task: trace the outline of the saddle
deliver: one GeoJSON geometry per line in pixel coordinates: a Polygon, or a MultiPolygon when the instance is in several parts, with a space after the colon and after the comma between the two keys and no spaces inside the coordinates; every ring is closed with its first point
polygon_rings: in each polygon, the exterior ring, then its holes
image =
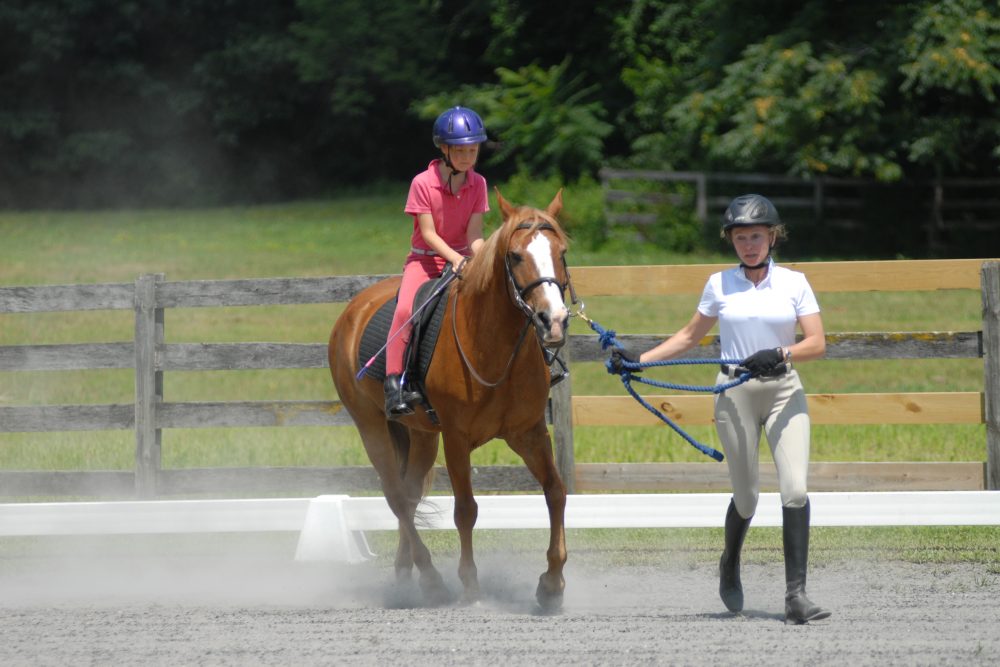
{"type": "MultiPolygon", "coordinates": [[[[404,354],[404,371],[406,384],[417,388],[422,396],[422,405],[433,423],[438,424],[436,414],[426,397],[424,381],[434,353],[447,303],[447,290],[432,296],[445,277],[425,282],[418,290],[414,300],[414,312],[432,297],[434,301],[426,304],[416,320],[404,354]]],[[[358,354],[359,366],[364,364],[385,346],[398,300],[398,295],[383,304],[369,321],[363,332],[358,354]]],[[[386,378],[384,350],[367,369],[366,376],[381,383],[386,378]]]]}

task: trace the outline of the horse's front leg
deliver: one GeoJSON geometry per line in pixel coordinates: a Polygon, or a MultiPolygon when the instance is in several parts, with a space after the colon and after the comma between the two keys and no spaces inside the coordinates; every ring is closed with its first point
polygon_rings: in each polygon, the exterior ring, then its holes
{"type": "Polygon", "coordinates": [[[467,604],[479,601],[481,594],[478,579],[478,572],[473,553],[472,532],[478,517],[478,505],[474,497],[471,480],[471,453],[472,445],[466,437],[446,434],[444,436],[444,447],[447,467],[455,500],[454,521],[459,534],[460,544],[460,553],[458,574],[464,588],[463,599],[467,604]]]}
{"type": "Polygon", "coordinates": [[[556,467],[552,451],[550,436],[542,419],[527,432],[506,438],[508,445],[521,456],[529,470],[540,483],[546,500],[550,524],[550,539],[547,553],[548,569],[540,576],[535,598],[544,611],[553,611],[561,608],[565,584],[563,571],[567,556],[565,537],[565,519],[566,489],[556,467]]]}

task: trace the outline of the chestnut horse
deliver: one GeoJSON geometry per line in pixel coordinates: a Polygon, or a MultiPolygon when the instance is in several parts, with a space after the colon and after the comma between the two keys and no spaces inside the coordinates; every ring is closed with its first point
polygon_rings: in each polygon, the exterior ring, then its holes
{"type": "Polygon", "coordinates": [[[523,460],[544,491],[550,522],[547,570],[540,576],[535,598],[544,610],[561,607],[564,585],[563,569],[567,556],[564,525],[566,490],[556,468],[545,418],[550,376],[541,347],[556,349],[566,341],[569,314],[562,295],[570,282],[564,258],[568,241],[556,218],[562,206],[561,190],[545,210],[512,206],[496,191],[503,224],[490,236],[444,295],[448,300],[439,337],[425,380],[426,396],[441,422],[436,426],[419,406],[413,414],[391,422],[386,420],[382,382],[365,377],[359,380],[359,346],[365,326],[380,307],[396,295],[400,278],[390,278],[368,287],[353,298],[335,324],[329,342],[329,363],[339,398],[354,420],[369,458],[379,475],[386,502],[399,520],[399,544],[395,560],[396,580],[408,580],[415,564],[426,602],[441,605],[452,598],[414,524],[418,505],[430,486],[441,434],[443,438],[445,461],[455,500],[454,519],[460,538],[459,576],[464,588],[463,601],[474,602],[481,597],[471,539],[478,512],[471,479],[471,451],[495,438],[502,438],[523,460]],[[525,333],[532,326],[540,345],[525,333]]]}

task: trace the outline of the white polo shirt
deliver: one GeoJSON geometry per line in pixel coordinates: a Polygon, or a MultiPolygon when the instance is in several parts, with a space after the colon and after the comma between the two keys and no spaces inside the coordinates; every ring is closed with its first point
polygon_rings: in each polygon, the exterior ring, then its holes
{"type": "Polygon", "coordinates": [[[704,316],[718,318],[720,334],[722,358],[741,360],[761,349],[789,346],[795,343],[797,317],[820,312],[816,298],[804,274],[774,264],[772,258],[765,278],[757,287],[746,277],[743,267],[737,267],[711,275],[706,284],[697,310],[704,316]]]}

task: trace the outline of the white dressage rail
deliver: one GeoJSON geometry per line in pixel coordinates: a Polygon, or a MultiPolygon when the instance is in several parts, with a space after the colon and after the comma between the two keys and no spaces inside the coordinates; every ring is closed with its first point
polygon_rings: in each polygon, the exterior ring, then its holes
{"type": "MultiPolygon", "coordinates": [[[[383,498],[330,495],[315,498],[44,503],[0,504],[0,536],[263,532],[300,532],[296,559],[356,562],[370,557],[363,531],[394,530],[397,524],[383,498]]],[[[823,492],[810,493],[813,526],[881,526],[1000,525],[1000,491],[968,491],[962,492],[823,492]]],[[[686,528],[722,527],[730,493],[706,494],[646,494],[572,495],[567,499],[566,528],[686,528]]],[[[543,495],[478,496],[479,513],[477,529],[547,529],[548,516],[543,495]]],[[[426,513],[421,528],[452,529],[453,496],[431,496],[420,508],[426,513]]],[[[753,523],[758,526],[781,526],[781,511],[777,493],[762,493],[753,523]]]]}

